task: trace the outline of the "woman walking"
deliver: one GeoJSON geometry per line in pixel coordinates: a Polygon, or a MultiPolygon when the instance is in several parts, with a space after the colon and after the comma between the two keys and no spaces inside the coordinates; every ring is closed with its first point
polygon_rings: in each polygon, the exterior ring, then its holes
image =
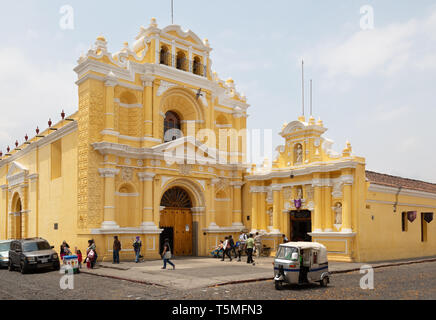
{"type": "Polygon", "coordinates": [[[169,242],[169,239],[165,239],[164,245],[163,248],[162,256],[164,264],[162,268],[162,269],[166,269],[166,267],[167,263],[168,263],[173,266],[173,271],[175,268],[175,266],[170,260],[172,256],[171,255],[171,250],[169,242]]]}
{"type": "Polygon", "coordinates": [[[85,261],[86,261],[87,267],[88,269],[91,268],[91,270],[94,266],[96,254],[95,251],[95,245],[92,240],[88,240],[88,247],[86,253],[86,257],[87,257],[85,261]]]}

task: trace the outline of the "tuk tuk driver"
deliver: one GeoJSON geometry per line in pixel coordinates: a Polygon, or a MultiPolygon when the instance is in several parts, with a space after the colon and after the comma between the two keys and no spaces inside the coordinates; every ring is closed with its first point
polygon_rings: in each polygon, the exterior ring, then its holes
{"type": "Polygon", "coordinates": [[[299,281],[300,283],[304,283],[308,282],[307,275],[309,270],[308,269],[304,264],[305,260],[304,261],[304,256],[306,252],[305,250],[300,250],[300,254],[299,259],[300,264],[299,281]]]}

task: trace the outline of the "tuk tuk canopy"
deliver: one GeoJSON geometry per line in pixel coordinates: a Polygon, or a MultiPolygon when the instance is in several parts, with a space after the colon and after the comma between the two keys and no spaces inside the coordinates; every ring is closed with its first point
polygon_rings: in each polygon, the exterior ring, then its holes
{"type": "Polygon", "coordinates": [[[284,247],[290,247],[298,248],[301,250],[310,249],[318,251],[319,253],[318,260],[319,258],[319,263],[323,263],[328,261],[327,258],[327,250],[325,246],[319,243],[313,242],[291,242],[283,244],[279,246],[284,247]]]}

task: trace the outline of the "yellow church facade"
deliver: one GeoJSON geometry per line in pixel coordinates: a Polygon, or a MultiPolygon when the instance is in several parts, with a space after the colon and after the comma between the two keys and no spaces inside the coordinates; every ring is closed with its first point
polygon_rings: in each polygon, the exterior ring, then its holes
{"type": "Polygon", "coordinates": [[[206,256],[225,236],[232,235],[237,238],[241,230],[262,233],[264,245],[274,253],[284,234],[291,240],[311,240],[326,244],[331,259],[341,261],[372,261],[436,255],[436,222],[431,222],[436,205],[436,185],[368,172],[365,168],[365,159],[353,155],[350,143],[339,155],[331,149],[332,142],[323,136],[327,129],[312,117],[307,122],[304,116],[284,126],[281,133],[286,143],[277,148],[278,156],[271,165],[258,167],[247,164],[245,132],[249,106],[244,95],[238,92],[232,79],[224,81],[212,72],[209,42],[175,25],[160,29],[154,18],[148,27],[142,27],[134,43],[113,54],[108,52],[106,39],[100,35],[90,50],[79,58],[76,69],[79,103],[77,112],[54,124],[50,121],[47,129],[36,132],[35,136],[0,154],[0,239],[44,236],[52,245],[59,245],[64,240],[84,251],[90,238],[95,240],[100,259],[111,260],[113,237],[117,234],[122,244],[121,259],[131,259],[133,255],[132,243],[137,235],[143,241],[142,254],[146,259],[158,259],[163,239],[170,239],[176,256],[206,256]]]}

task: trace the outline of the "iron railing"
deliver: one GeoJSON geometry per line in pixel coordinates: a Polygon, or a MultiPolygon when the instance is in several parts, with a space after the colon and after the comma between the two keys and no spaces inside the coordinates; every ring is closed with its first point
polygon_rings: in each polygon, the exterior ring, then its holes
{"type": "Polygon", "coordinates": [[[190,60],[186,58],[182,57],[178,57],[168,52],[159,52],[159,59],[160,59],[159,63],[165,65],[176,68],[183,71],[192,73],[200,76],[207,77],[207,65],[202,64],[195,60],[190,60]]]}

